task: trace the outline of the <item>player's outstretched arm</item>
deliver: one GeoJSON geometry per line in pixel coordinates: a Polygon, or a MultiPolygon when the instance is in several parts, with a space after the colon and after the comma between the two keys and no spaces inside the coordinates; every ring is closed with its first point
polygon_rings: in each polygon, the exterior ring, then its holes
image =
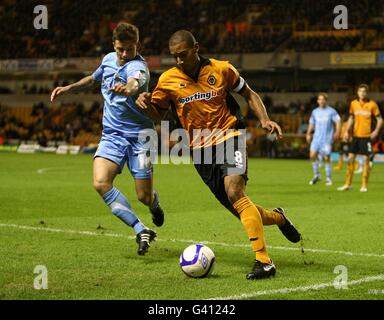
{"type": "Polygon", "coordinates": [[[282,131],[279,125],[275,122],[270,120],[265,107],[259,95],[255,92],[246,84],[246,89],[240,94],[245,98],[249,104],[252,110],[253,110],[260,121],[262,128],[268,131],[269,134],[276,133],[278,138],[282,139],[282,131]]]}
{"type": "Polygon", "coordinates": [[[139,108],[143,109],[150,118],[156,121],[161,121],[163,118],[166,111],[164,112],[161,111],[157,108],[151,102],[151,93],[147,92],[144,92],[140,94],[136,100],[136,104],[139,108]]]}
{"type": "Polygon", "coordinates": [[[61,87],[57,87],[52,91],[51,96],[51,102],[53,102],[56,97],[68,91],[75,89],[82,89],[89,86],[93,85],[96,81],[94,80],[92,75],[89,75],[74,83],[67,86],[61,87]]]}
{"type": "Polygon", "coordinates": [[[118,83],[112,88],[109,90],[117,94],[125,96],[131,96],[136,95],[139,89],[139,82],[134,78],[129,78],[126,85],[122,84],[123,83],[118,83]]]}

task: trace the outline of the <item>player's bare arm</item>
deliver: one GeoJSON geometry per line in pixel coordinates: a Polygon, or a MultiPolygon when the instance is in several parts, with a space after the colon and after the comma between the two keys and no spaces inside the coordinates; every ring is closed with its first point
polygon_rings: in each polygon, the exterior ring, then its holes
{"type": "Polygon", "coordinates": [[[246,86],[245,90],[240,94],[245,98],[249,104],[252,110],[253,110],[260,121],[262,128],[268,131],[269,134],[276,133],[278,138],[282,138],[282,131],[279,125],[275,122],[270,120],[263,102],[258,94],[254,91],[247,85],[246,86]]]}
{"type": "Polygon", "coordinates": [[[85,88],[89,87],[95,84],[96,80],[93,79],[92,75],[89,75],[74,83],[63,87],[57,87],[52,91],[51,96],[51,102],[53,102],[56,97],[68,91],[73,90],[81,90],[85,88]]]}
{"type": "Polygon", "coordinates": [[[110,91],[123,96],[131,96],[136,95],[139,89],[139,82],[134,78],[130,78],[127,80],[127,84],[125,85],[121,83],[116,84],[113,88],[110,89],[110,91]]]}
{"type": "Polygon", "coordinates": [[[314,126],[311,122],[308,126],[306,136],[306,140],[308,144],[311,143],[312,137],[312,133],[314,130],[314,126]]]}
{"type": "Polygon", "coordinates": [[[349,137],[349,133],[354,123],[354,116],[351,114],[348,119],[347,126],[343,139],[346,142],[348,142],[349,137]]]}
{"type": "Polygon", "coordinates": [[[376,126],[374,130],[371,134],[371,139],[376,139],[379,134],[380,130],[383,125],[383,120],[381,116],[382,115],[378,115],[377,117],[376,115],[376,126]]]}
{"type": "Polygon", "coordinates": [[[167,110],[161,110],[151,103],[151,93],[147,92],[144,92],[140,94],[136,100],[136,104],[139,108],[143,109],[150,118],[156,121],[161,121],[164,117],[167,112],[167,110]]]}
{"type": "Polygon", "coordinates": [[[335,124],[335,128],[334,139],[335,141],[338,140],[339,136],[340,136],[341,128],[341,120],[337,121],[335,124]]]}

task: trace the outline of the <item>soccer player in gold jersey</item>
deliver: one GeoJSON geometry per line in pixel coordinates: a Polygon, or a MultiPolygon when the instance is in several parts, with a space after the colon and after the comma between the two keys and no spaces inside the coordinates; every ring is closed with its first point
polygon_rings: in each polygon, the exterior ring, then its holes
{"type": "Polygon", "coordinates": [[[199,45],[191,33],[184,30],[179,30],[170,37],[169,44],[170,53],[175,59],[177,66],[168,70],[161,75],[153,93],[142,93],[136,101],[138,106],[146,110],[152,117],[161,119],[161,115],[171,109],[176,115],[180,125],[188,134],[190,138],[190,148],[194,151],[199,150],[202,154],[212,154],[212,162],[206,162],[203,155],[201,163],[194,160],[196,169],[205,183],[220,202],[241,221],[246,231],[255,255],[254,267],[247,275],[247,279],[255,279],[266,278],[275,274],[276,268],[268,254],[264,236],[264,230],[263,225],[278,225],[283,234],[292,242],[299,242],[300,234],[286,216],[284,209],[280,208],[268,210],[254,204],[245,192],[247,178],[247,156],[243,141],[246,137],[240,132],[241,122],[238,110],[234,110],[227,101],[230,92],[237,92],[245,98],[260,120],[262,127],[270,133],[276,133],[280,138],[282,134],[280,126],[276,123],[270,120],[263,103],[258,94],[251,89],[235,68],[229,62],[205,58],[199,55],[199,45]],[[198,129],[204,129],[208,134],[202,137],[198,129]],[[220,157],[222,162],[216,161],[220,157]]]}
{"type": "Polygon", "coordinates": [[[372,152],[372,140],[377,138],[383,123],[379,108],[375,101],[368,98],[368,86],[365,84],[360,84],[357,90],[357,99],[353,100],[350,105],[348,124],[344,136],[344,141],[348,141],[349,137],[349,130],[353,127],[353,135],[349,146],[348,163],[346,178],[346,183],[337,190],[341,191],[351,190],[352,180],[354,172],[356,155],[364,155],[364,163],[362,179],[362,185],[359,192],[367,192],[368,190],[367,186],[370,172],[369,157],[372,152]],[[371,129],[372,121],[372,117],[376,117],[376,126],[374,130],[371,129]]]}

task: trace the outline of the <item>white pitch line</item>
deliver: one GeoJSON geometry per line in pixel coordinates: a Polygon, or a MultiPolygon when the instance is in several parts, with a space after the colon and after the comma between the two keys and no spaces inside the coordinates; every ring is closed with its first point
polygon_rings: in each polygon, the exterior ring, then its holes
{"type": "MultiPolygon", "coordinates": [[[[73,168],[71,167],[47,167],[45,168],[41,168],[36,170],[36,173],[41,174],[42,174],[49,171],[59,171],[57,170],[64,171],[68,171],[66,170],[73,168]]],[[[82,171],[76,171],[82,173],[83,173],[87,172],[84,170],[80,170],[82,171]]]]}
{"type": "MultiPolygon", "coordinates": [[[[217,297],[206,299],[209,300],[234,300],[247,299],[262,296],[278,294],[287,294],[296,292],[300,292],[315,291],[334,287],[334,283],[333,282],[329,283],[323,283],[305,286],[289,288],[273,289],[269,290],[257,291],[252,293],[248,293],[236,295],[229,296],[217,297]]],[[[348,281],[348,286],[358,285],[364,283],[375,282],[380,281],[384,281],[384,274],[373,276],[369,276],[362,278],[354,280],[348,281]]]]}
{"type": "Polygon", "coordinates": [[[49,167],[45,168],[41,168],[35,171],[39,174],[43,174],[44,172],[60,169],[64,167],[49,167]]]}
{"type": "MultiPolygon", "coordinates": [[[[7,228],[14,228],[24,230],[41,231],[57,233],[62,233],[83,235],[94,236],[102,236],[119,238],[136,239],[136,236],[128,236],[123,234],[113,233],[101,233],[90,231],[81,231],[66,229],[62,229],[43,227],[36,227],[24,225],[12,224],[0,224],[0,227],[7,228]]],[[[346,251],[334,250],[322,249],[304,248],[304,252],[335,254],[350,256],[358,256],[369,257],[384,258],[384,254],[370,253],[363,253],[346,251]]],[[[208,241],[198,241],[191,239],[157,239],[157,241],[162,242],[168,242],[191,243],[199,243],[209,245],[214,245],[226,247],[234,247],[247,248],[250,246],[246,244],[232,244],[220,242],[208,241]]],[[[273,246],[268,246],[268,248],[285,251],[300,251],[303,249],[295,247],[273,246]]]]}
{"type": "MultiPolygon", "coordinates": [[[[325,253],[337,254],[351,256],[375,257],[384,258],[384,254],[370,253],[363,253],[346,251],[338,250],[318,249],[304,248],[304,252],[325,253]]],[[[278,250],[295,250],[293,251],[301,250],[301,248],[290,247],[272,246],[267,246],[278,250]]]]}
{"type": "Polygon", "coordinates": [[[11,224],[0,224],[0,227],[8,228],[15,228],[25,230],[39,231],[43,231],[57,233],[62,233],[75,234],[93,236],[97,236],[118,237],[124,237],[130,239],[135,239],[135,237],[131,236],[126,236],[121,234],[109,233],[100,233],[89,231],[81,231],[66,229],[49,228],[41,227],[36,227],[23,225],[11,224]]]}

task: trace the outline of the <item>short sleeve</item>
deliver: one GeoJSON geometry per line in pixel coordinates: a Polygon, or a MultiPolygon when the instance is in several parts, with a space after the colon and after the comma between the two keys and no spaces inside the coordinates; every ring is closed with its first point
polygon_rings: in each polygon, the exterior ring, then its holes
{"type": "Polygon", "coordinates": [[[336,110],[333,110],[332,117],[332,121],[335,123],[340,122],[341,119],[339,115],[336,110]]]}
{"type": "Polygon", "coordinates": [[[315,120],[314,113],[312,112],[309,120],[309,124],[314,125],[315,125],[315,120]]]}
{"type": "Polygon", "coordinates": [[[244,89],[246,85],[244,79],[242,78],[237,70],[232,64],[228,63],[228,67],[226,71],[226,78],[227,88],[229,91],[240,92],[244,89]]]}
{"type": "Polygon", "coordinates": [[[132,78],[136,79],[138,81],[139,85],[139,87],[141,87],[147,83],[149,81],[146,70],[146,65],[145,67],[144,63],[135,63],[131,65],[133,66],[128,66],[126,71],[127,79],[132,78]]]}
{"type": "Polygon", "coordinates": [[[161,78],[161,76],[155,88],[152,93],[151,99],[151,103],[159,108],[164,110],[168,110],[170,106],[170,99],[169,99],[167,91],[161,78]]]}
{"type": "Polygon", "coordinates": [[[377,117],[381,115],[378,105],[374,102],[373,101],[372,111],[371,111],[374,116],[377,117]]]}
{"type": "Polygon", "coordinates": [[[92,78],[97,81],[100,82],[102,81],[103,69],[103,65],[101,64],[92,75],[92,78]]]}
{"type": "Polygon", "coordinates": [[[354,114],[354,104],[352,103],[351,102],[349,110],[349,114],[352,115],[354,114]]]}

